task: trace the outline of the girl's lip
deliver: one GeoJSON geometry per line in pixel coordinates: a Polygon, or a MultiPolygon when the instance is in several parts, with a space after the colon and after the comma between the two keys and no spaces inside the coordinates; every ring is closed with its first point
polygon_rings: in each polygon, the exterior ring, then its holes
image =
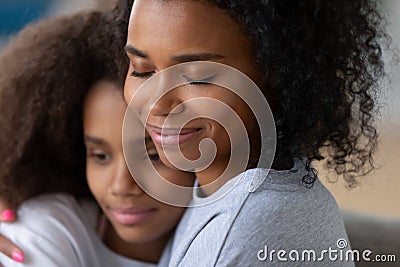
{"type": "Polygon", "coordinates": [[[109,209],[114,219],[119,223],[123,225],[133,225],[141,223],[147,220],[148,219],[155,213],[156,209],[154,208],[143,209],[129,208],[111,208],[109,209]]]}
{"type": "Polygon", "coordinates": [[[169,146],[175,145],[182,144],[189,141],[195,137],[203,128],[181,128],[183,129],[175,128],[162,128],[154,126],[147,126],[146,128],[154,143],[158,145],[169,146]]]}

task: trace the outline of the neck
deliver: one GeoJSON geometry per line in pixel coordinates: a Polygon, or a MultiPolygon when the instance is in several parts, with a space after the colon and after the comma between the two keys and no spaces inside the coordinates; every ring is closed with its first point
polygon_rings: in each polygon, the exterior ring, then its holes
{"type": "Polygon", "coordinates": [[[204,195],[208,196],[216,192],[220,188],[229,180],[235,177],[239,174],[243,172],[246,168],[241,168],[234,164],[228,170],[227,168],[228,164],[228,160],[222,160],[218,161],[216,160],[206,169],[202,171],[196,173],[196,177],[204,195]]]}
{"type": "Polygon", "coordinates": [[[164,249],[170,237],[170,233],[155,240],[143,243],[133,243],[123,240],[118,234],[115,230],[113,226],[109,223],[105,233],[104,242],[106,246],[114,252],[122,256],[132,259],[145,262],[154,263],[158,263],[164,249]]]}
{"type": "Polygon", "coordinates": [[[276,157],[273,162],[271,168],[275,170],[289,170],[293,168],[294,164],[294,162],[292,158],[286,159],[287,160],[280,159],[276,157]]]}

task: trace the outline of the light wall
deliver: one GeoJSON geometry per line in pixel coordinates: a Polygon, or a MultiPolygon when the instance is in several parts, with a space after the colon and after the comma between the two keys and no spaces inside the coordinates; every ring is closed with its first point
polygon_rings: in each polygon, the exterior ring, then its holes
{"type": "MultiPolygon", "coordinates": [[[[374,173],[362,179],[360,184],[357,188],[350,190],[345,188],[344,184],[339,182],[332,184],[326,183],[326,172],[320,169],[320,176],[332,193],[333,193],[341,208],[344,209],[392,218],[400,218],[400,65],[396,63],[396,58],[393,57],[393,53],[386,51],[385,55],[386,59],[386,69],[390,81],[386,81],[382,85],[383,94],[380,100],[382,106],[381,113],[381,118],[378,123],[378,129],[381,135],[381,139],[379,151],[377,155],[377,163],[379,167],[374,173]]],[[[381,0],[383,8],[388,18],[388,31],[392,38],[392,49],[395,47],[400,48],[400,0],[381,0]]]]}

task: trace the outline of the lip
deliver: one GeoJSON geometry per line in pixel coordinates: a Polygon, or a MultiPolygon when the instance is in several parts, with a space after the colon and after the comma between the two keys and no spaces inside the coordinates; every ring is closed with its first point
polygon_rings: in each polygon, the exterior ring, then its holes
{"type": "Polygon", "coordinates": [[[149,125],[146,128],[154,143],[158,145],[171,146],[185,143],[193,139],[203,128],[181,128],[183,129],[176,128],[168,128],[164,127],[165,128],[149,125]]]}
{"type": "Polygon", "coordinates": [[[116,222],[117,222],[123,225],[133,225],[141,223],[147,220],[154,215],[157,209],[155,208],[110,208],[109,210],[111,213],[116,222]]]}

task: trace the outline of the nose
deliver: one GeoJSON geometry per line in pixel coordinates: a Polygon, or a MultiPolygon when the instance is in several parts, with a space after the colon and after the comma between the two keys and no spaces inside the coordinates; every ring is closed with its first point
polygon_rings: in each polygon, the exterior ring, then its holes
{"type": "Polygon", "coordinates": [[[180,113],[184,111],[184,104],[182,103],[181,96],[184,96],[184,88],[180,87],[176,88],[176,75],[161,72],[153,79],[151,83],[148,83],[148,88],[142,90],[149,94],[148,102],[146,106],[148,112],[153,116],[166,116],[170,114],[180,113]]]}
{"type": "Polygon", "coordinates": [[[156,102],[156,101],[153,102],[149,104],[150,114],[150,115],[155,116],[167,116],[170,114],[177,114],[181,113],[185,110],[185,106],[183,102],[180,100],[176,91],[170,91],[156,102]]]}
{"type": "Polygon", "coordinates": [[[111,185],[109,189],[111,192],[111,194],[117,197],[122,197],[141,196],[144,192],[135,181],[131,175],[125,161],[123,157],[118,160],[118,164],[116,165],[113,180],[111,185]]]}

